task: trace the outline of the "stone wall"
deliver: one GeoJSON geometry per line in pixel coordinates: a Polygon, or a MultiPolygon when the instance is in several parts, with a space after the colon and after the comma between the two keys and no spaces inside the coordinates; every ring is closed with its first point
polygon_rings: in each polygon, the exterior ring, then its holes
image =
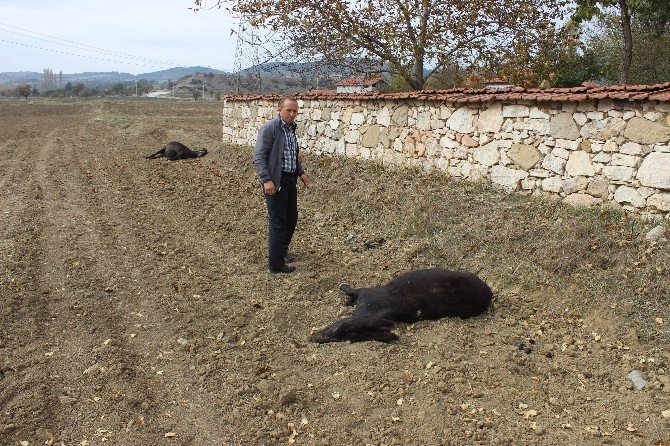
{"type": "MultiPolygon", "coordinates": [[[[532,194],[552,194],[571,204],[590,205],[607,202],[626,210],[645,215],[655,214],[670,218],[670,103],[655,101],[637,102],[611,99],[563,102],[499,101],[462,104],[424,100],[344,99],[299,99],[298,133],[302,148],[311,153],[336,155],[375,160],[385,164],[418,166],[426,170],[440,169],[455,177],[471,180],[485,179],[511,192],[516,191],[532,194]]],[[[259,126],[276,115],[276,100],[263,98],[249,99],[238,98],[224,100],[223,121],[223,142],[253,146],[259,126]]]]}

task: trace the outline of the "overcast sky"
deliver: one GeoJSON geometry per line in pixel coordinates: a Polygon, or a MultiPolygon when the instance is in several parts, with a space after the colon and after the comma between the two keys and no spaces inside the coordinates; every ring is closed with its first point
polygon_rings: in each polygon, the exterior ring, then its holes
{"type": "Polygon", "coordinates": [[[222,9],[203,10],[196,13],[189,9],[195,5],[193,0],[0,0],[0,72],[31,71],[42,72],[45,67],[66,74],[90,71],[116,71],[137,74],[156,71],[177,66],[202,66],[229,71],[234,71],[236,35],[230,35],[232,29],[237,30],[237,23],[222,9]]]}

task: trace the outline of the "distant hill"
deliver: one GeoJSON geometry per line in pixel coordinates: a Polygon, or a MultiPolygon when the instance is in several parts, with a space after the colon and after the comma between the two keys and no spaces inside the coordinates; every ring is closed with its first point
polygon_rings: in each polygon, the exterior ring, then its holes
{"type": "Polygon", "coordinates": [[[45,87],[42,72],[0,72],[0,87],[10,89],[24,83],[30,83],[42,92],[62,88],[69,82],[73,84],[81,83],[90,88],[105,89],[117,83],[130,85],[136,82],[154,84],[155,88],[164,91],[169,90],[173,96],[190,97],[198,92],[207,96],[235,93],[294,93],[313,88],[322,89],[334,89],[337,81],[353,74],[349,70],[339,67],[320,64],[289,62],[271,62],[243,70],[238,74],[201,66],[185,67],[175,67],[159,71],[143,73],[135,75],[122,72],[87,72],[71,74],[63,74],[61,83],[60,75],[55,71],[53,85],[49,88],[45,87]],[[258,72],[261,77],[260,88],[254,79],[258,72]]]}
{"type": "Polygon", "coordinates": [[[186,76],[193,75],[199,73],[227,74],[225,71],[201,66],[197,66],[193,67],[176,67],[160,71],[140,74],[136,76],[138,79],[145,79],[151,81],[155,81],[166,82],[170,80],[175,81],[186,76]]]}
{"type": "MultiPolygon", "coordinates": [[[[116,83],[132,83],[136,81],[145,80],[151,82],[166,82],[170,80],[175,81],[186,76],[194,75],[196,73],[206,73],[223,74],[227,72],[200,66],[193,67],[176,67],[160,71],[144,73],[136,75],[120,72],[88,72],[69,74],[63,73],[63,85],[68,82],[75,83],[82,83],[90,87],[104,88],[116,83]]],[[[29,83],[40,89],[43,78],[43,73],[39,72],[21,71],[23,72],[0,72],[0,85],[8,88],[12,88],[20,84],[29,83]]],[[[54,73],[57,86],[60,81],[58,73],[54,73]]]]}

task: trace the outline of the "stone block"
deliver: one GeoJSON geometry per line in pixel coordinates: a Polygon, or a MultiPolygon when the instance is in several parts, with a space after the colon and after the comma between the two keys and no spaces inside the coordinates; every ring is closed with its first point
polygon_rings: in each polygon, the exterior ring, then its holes
{"type": "Polygon", "coordinates": [[[592,159],[593,162],[601,163],[606,164],[611,162],[612,157],[609,153],[601,152],[595,155],[592,159]]]}
{"type": "Polygon", "coordinates": [[[657,194],[654,194],[647,198],[647,206],[661,211],[668,212],[670,211],[670,194],[666,193],[661,193],[657,194]]]}
{"type": "Polygon", "coordinates": [[[558,193],[561,191],[563,182],[560,176],[554,176],[552,177],[546,178],[541,181],[541,186],[542,190],[549,192],[558,193]]]}
{"type": "Polygon", "coordinates": [[[593,176],[595,172],[594,168],[591,162],[589,154],[583,151],[571,152],[565,167],[567,174],[574,177],[579,176],[593,176]]]}
{"type": "Polygon", "coordinates": [[[585,114],[580,112],[577,112],[572,115],[575,122],[580,126],[584,125],[588,122],[588,118],[585,114]]]}
{"type": "Polygon", "coordinates": [[[530,114],[530,110],[528,106],[522,105],[504,105],[502,108],[502,116],[505,118],[509,117],[511,118],[524,117],[528,117],[530,114]]]}
{"type": "Polygon", "coordinates": [[[606,177],[612,181],[620,183],[626,183],[631,181],[634,177],[634,169],[630,167],[622,166],[605,166],[603,169],[603,173],[606,177]]]}
{"type": "Polygon", "coordinates": [[[549,154],[544,157],[544,159],[542,163],[542,167],[557,174],[562,175],[564,171],[566,160],[555,156],[551,154],[549,154]]]}
{"type": "Polygon", "coordinates": [[[580,141],[569,140],[561,139],[557,139],[555,143],[555,146],[563,149],[572,151],[579,150],[581,143],[580,141]]]}
{"type": "Polygon", "coordinates": [[[574,140],[580,137],[580,133],[577,125],[571,113],[564,112],[556,115],[551,118],[549,128],[549,132],[552,137],[559,139],[569,139],[574,140]]]}
{"type": "Polygon", "coordinates": [[[652,152],[645,157],[637,173],[637,178],[643,186],[651,187],[666,190],[670,190],[670,153],[652,152]]]}
{"type": "Polygon", "coordinates": [[[484,146],[475,149],[473,153],[473,157],[474,161],[485,166],[492,166],[498,163],[500,156],[498,145],[498,141],[493,141],[488,144],[484,146]]]}
{"type": "Polygon", "coordinates": [[[462,136],[461,140],[461,144],[467,147],[475,147],[479,146],[479,142],[467,134],[466,134],[462,136]]]}
{"type": "Polygon", "coordinates": [[[619,153],[614,153],[611,160],[612,165],[618,165],[632,167],[636,167],[638,163],[638,157],[632,155],[628,155],[619,153]]]}
{"type": "Polygon", "coordinates": [[[360,133],[356,130],[351,130],[347,132],[346,132],[344,136],[344,140],[348,143],[351,144],[358,143],[360,137],[360,133]]]}
{"type": "Polygon", "coordinates": [[[380,126],[375,124],[376,125],[371,125],[363,135],[362,141],[361,143],[363,147],[372,148],[377,147],[380,139],[380,126]]]}
{"type": "Polygon", "coordinates": [[[452,114],[449,118],[446,123],[447,127],[452,130],[461,133],[472,133],[474,129],[473,124],[473,118],[472,111],[467,107],[461,107],[452,114]]]}
{"type": "Polygon", "coordinates": [[[490,176],[492,183],[502,187],[509,192],[511,192],[519,189],[520,181],[528,176],[528,173],[520,170],[512,169],[503,166],[495,165],[491,170],[490,176]]]}
{"type": "Polygon", "coordinates": [[[379,111],[377,115],[377,124],[381,125],[382,126],[387,127],[391,125],[391,116],[389,108],[387,106],[383,106],[379,111]]]}
{"type": "Polygon", "coordinates": [[[531,190],[535,189],[536,184],[537,180],[532,177],[528,177],[521,180],[521,188],[524,190],[531,190]]]}
{"type": "Polygon", "coordinates": [[[361,125],[366,122],[365,121],[365,115],[362,113],[354,113],[351,115],[351,119],[350,123],[353,125],[361,125]]]}
{"type": "Polygon", "coordinates": [[[408,107],[403,105],[396,108],[393,112],[391,120],[396,125],[400,127],[406,127],[408,123],[408,107]]]}
{"type": "Polygon", "coordinates": [[[603,112],[597,111],[593,111],[595,112],[588,112],[586,113],[586,117],[590,120],[602,120],[605,116],[603,112]]]}
{"type": "Polygon", "coordinates": [[[618,203],[622,205],[628,205],[632,206],[636,208],[641,208],[645,206],[645,199],[638,193],[636,189],[628,186],[620,186],[616,191],[614,195],[614,200],[618,203]]]}
{"type": "Polygon", "coordinates": [[[643,115],[643,118],[652,121],[656,122],[661,120],[663,118],[663,114],[656,112],[648,112],[643,115]]]}
{"type": "Polygon", "coordinates": [[[574,206],[584,206],[589,207],[601,203],[601,200],[592,196],[588,194],[582,193],[574,193],[576,194],[571,194],[567,196],[563,200],[563,202],[574,206]]]}
{"type": "Polygon", "coordinates": [[[572,153],[563,148],[556,146],[551,152],[552,155],[566,160],[570,157],[570,153],[572,153]]]}
{"type": "Polygon", "coordinates": [[[597,120],[591,121],[582,126],[580,133],[582,137],[587,139],[604,140],[613,139],[620,135],[626,126],[626,123],[623,119],[608,117],[601,120],[597,120]]]}
{"type": "Polygon", "coordinates": [[[589,178],[581,176],[571,178],[563,179],[562,184],[562,190],[567,194],[583,191],[586,189],[589,183],[589,178]]]}
{"type": "Polygon", "coordinates": [[[530,118],[534,119],[538,119],[549,120],[550,116],[550,115],[545,112],[537,107],[532,107],[530,110],[530,118]]]}
{"type": "Polygon", "coordinates": [[[641,155],[643,152],[643,146],[637,143],[631,142],[627,142],[620,147],[620,152],[624,154],[631,155],[641,155]]]}
{"type": "Polygon", "coordinates": [[[417,117],[416,128],[420,130],[430,130],[431,128],[431,115],[430,111],[420,111],[417,117]]]}
{"type": "Polygon", "coordinates": [[[634,117],[626,125],[624,133],[624,137],[632,141],[643,144],[666,143],[670,141],[670,127],[663,124],[638,117],[634,117]]]}
{"type": "Polygon", "coordinates": [[[541,159],[542,155],[540,151],[531,145],[515,143],[512,146],[508,152],[508,155],[512,162],[524,171],[528,171],[536,165],[541,159]]]}
{"type": "Polygon", "coordinates": [[[609,191],[609,181],[603,176],[597,176],[592,178],[588,185],[587,189],[587,193],[592,196],[599,198],[607,198],[609,191]]]}

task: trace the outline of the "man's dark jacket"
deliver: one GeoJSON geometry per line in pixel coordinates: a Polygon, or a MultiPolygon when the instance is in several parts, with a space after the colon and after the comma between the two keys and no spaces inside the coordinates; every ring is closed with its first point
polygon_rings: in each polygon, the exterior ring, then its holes
{"type": "MultiPolygon", "coordinates": [[[[272,180],[277,189],[280,185],[284,150],[286,139],[282,126],[282,119],[278,116],[262,126],[259,131],[255,147],[253,153],[253,161],[255,165],[259,181],[262,184],[270,180],[272,180]]],[[[303,174],[304,170],[299,159],[299,148],[296,149],[296,174],[299,176],[303,174]]]]}

